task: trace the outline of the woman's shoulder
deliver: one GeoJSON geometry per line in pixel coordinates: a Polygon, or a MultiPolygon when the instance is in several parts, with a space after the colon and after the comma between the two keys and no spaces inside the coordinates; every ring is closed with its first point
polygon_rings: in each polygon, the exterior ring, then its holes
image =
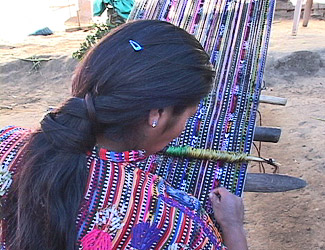
{"type": "Polygon", "coordinates": [[[0,160],[2,169],[4,168],[8,168],[11,162],[14,161],[16,155],[24,145],[28,139],[31,132],[31,130],[20,127],[14,126],[8,126],[1,129],[0,130],[0,160]]]}
{"type": "Polygon", "coordinates": [[[0,141],[1,153],[5,152],[4,151],[4,149],[9,149],[10,147],[11,146],[15,144],[15,142],[18,142],[22,140],[28,135],[30,134],[31,130],[17,126],[7,126],[5,127],[0,129],[0,141]]]}
{"type": "Polygon", "coordinates": [[[0,129],[0,191],[0,196],[4,195],[10,186],[12,181],[12,178],[15,172],[15,164],[18,160],[21,150],[25,144],[29,137],[31,130],[20,127],[14,126],[8,126],[0,129]]]}

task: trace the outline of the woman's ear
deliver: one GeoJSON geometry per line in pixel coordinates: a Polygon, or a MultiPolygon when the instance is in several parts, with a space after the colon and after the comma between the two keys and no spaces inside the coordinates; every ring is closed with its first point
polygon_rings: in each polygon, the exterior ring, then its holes
{"type": "Polygon", "coordinates": [[[151,111],[150,109],[148,120],[148,125],[154,128],[157,127],[158,124],[161,117],[162,112],[161,111],[163,110],[159,109],[152,109],[151,111]]]}
{"type": "Polygon", "coordinates": [[[155,128],[158,126],[161,128],[165,129],[165,126],[170,122],[169,120],[171,119],[173,111],[173,108],[171,107],[166,107],[168,108],[160,109],[154,109],[150,110],[149,115],[148,121],[148,125],[153,128],[155,128]]]}

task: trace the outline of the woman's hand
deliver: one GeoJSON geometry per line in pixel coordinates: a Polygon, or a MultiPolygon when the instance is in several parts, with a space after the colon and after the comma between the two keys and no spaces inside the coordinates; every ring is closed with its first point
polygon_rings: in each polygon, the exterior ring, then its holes
{"type": "Polygon", "coordinates": [[[209,196],[211,200],[214,212],[214,215],[218,223],[222,228],[229,227],[242,227],[244,218],[244,207],[242,199],[230,193],[226,188],[220,187],[212,190],[209,196]]]}
{"type": "Polygon", "coordinates": [[[224,241],[225,244],[228,248],[228,250],[244,250],[248,249],[247,244],[245,233],[243,228],[244,212],[244,207],[242,199],[230,193],[226,188],[220,187],[220,188],[213,189],[209,195],[212,205],[215,218],[221,227],[224,241]]]}

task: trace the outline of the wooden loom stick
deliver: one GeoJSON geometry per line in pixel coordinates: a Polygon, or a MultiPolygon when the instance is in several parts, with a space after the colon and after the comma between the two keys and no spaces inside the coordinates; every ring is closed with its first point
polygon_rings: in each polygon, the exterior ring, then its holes
{"type": "Polygon", "coordinates": [[[279,141],[281,134],[281,129],[279,128],[269,127],[265,127],[259,126],[255,128],[255,130],[253,139],[254,141],[271,142],[276,143],[279,141]]]}
{"type": "Polygon", "coordinates": [[[287,102],[287,99],[285,98],[270,96],[264,95],[260,95],[259,101],[260,103],[264,103],[278,105],[285,106],[287,102]]]}
{"type": "Polygon", "coordinates": [[[244,189],[244,192],[261,192],[265,193],[274,192],[283,192],[298,189],[303,188],[307,185],[306,181],[296,177],[289,176],[276,174],[256,173],[248,173],[247,176],[244,189]]]}

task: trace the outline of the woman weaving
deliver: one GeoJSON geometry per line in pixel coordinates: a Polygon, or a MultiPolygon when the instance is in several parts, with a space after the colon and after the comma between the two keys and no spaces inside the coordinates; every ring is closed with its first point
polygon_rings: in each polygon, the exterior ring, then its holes
{"type": "Polygon", "coordinates": [[[2,249],[16,250],[57,249],[142,249],[226,249],[235,250],[247,249],[243,228],[243,207],[241,199],[231,194],[223,188],[214,189],[210,195],[215,217],[223,232],[223,238],[196,198],[173,188],[160,177],[140,169],[136,165],[149,155],[161,150],[182,131],[187,119],[195,113],[198,102],[210,91],[213,75],[209,62],[209,58],[197,40],[183,30],[165,22],[157,21],[137,21],[123,26],[111,33],[90,51],[76,71],[72,83],[72,96],[60,108],[45,115],[38,130],[32,133],[18,127],[8,127],[1,131],[1,160],[3,172],[1,208],[2,222],[2,249]]]}

